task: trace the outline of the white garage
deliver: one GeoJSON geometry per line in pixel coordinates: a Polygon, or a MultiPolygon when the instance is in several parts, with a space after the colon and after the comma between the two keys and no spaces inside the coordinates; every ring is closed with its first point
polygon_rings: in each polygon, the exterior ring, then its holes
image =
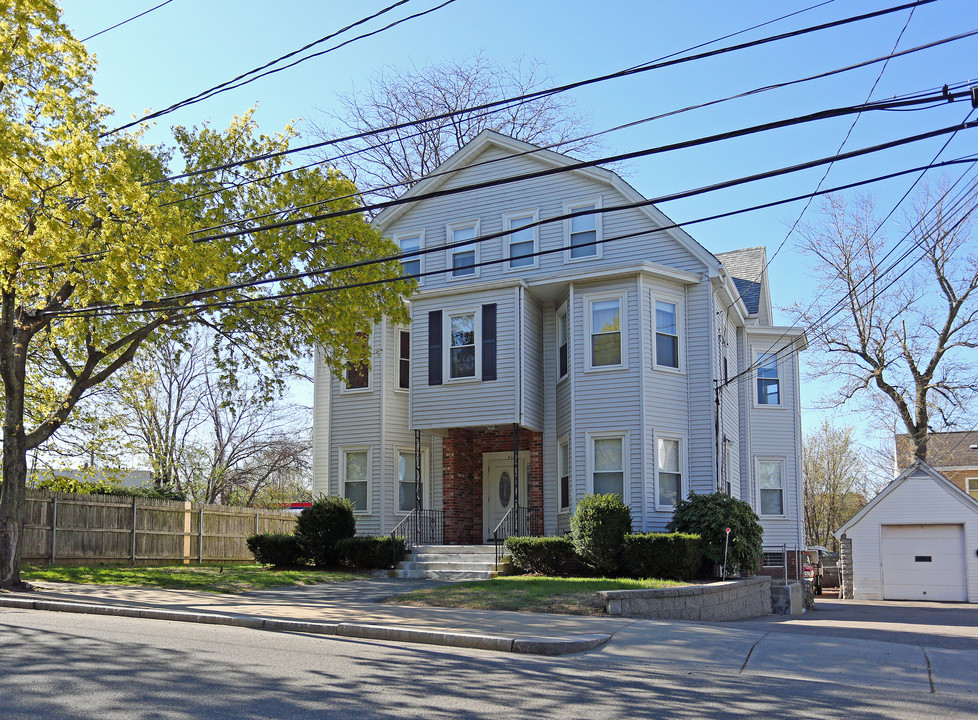
{"type": "Polygon", "coordinates": [[[854,599],[919,600],[961,602],[978,602],[978,502],[924,462],[917,462],[909,467],[836,533],[843,543],[843,594],[854,599]]]}

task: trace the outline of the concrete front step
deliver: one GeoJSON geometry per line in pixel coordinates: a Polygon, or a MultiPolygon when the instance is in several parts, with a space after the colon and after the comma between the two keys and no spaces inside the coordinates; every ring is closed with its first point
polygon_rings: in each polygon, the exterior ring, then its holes
{"type": "Polygon", "coordinates": [[[404,561],[398,565],[395,576],[406,578],[424,578],[454,581],[488,579],[509,570],[509,557],[501,558],[498,569],[495,562],[495,548],[491,546],[428,545],[415,547],[404,561]]]}

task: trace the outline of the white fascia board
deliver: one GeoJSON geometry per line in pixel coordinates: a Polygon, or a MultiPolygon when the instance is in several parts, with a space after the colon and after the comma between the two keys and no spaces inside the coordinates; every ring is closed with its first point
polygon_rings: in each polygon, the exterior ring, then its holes
{"type": "Polygon", "coordinates": [[[526,287],[527,283],[521,279],[509,278],[505,279],[477,283],[466,283],[446,288],[427,290],[417,290],[411,295],[411,300],[424,300],[430,298],[465,295],[482,292],[509,289],[520,286],[526,287]]]}
{"type": "Polygon", "coordinates": [[[770,326],[746,325],[745,327],[748,336],[748,340],[756,338],[770,341],[785,340],[785,345],[792,344],[796,345],[796,350],[801,351],[808,348],[808,341],[805,328],[796,326],[770,326]]]}
{"type": "Polygon", "coordinates": [[[711,281],[716,292],[721,301],[728,309],[732,307],[736,309],[737,313],[737,317],[741,325],[745,325],[747,319],[750,315],[742,298],[734,285],[731,277],[727,272],[725,268],[721,266],[720,271],[717,275],[711,275],[711,281]]]}

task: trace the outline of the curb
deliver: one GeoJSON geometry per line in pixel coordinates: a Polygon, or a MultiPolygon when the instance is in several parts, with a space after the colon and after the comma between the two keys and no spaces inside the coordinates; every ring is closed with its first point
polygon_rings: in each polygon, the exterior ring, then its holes
{"type": "Polygon", "coordinates": [[[418,628],[344,622],[335,623],[274,619],[237,615],[229,615],[48,600],[0,596],[0,607],[44,611],[63,612],[231,626],[279,632],[301,632],[355,638],[446,646],[548,656],[555,656],[588,651],[604,644],[612,637],[607,634],[591,634],[562,637],[542,637],[504,636],[464,633],[418,628]]]}

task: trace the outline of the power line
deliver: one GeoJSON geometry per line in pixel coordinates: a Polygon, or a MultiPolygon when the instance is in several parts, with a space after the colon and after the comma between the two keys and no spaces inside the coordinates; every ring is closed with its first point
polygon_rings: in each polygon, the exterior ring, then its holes
{"type": "Polygon", "coordinates": [[[143,12],[133,16],[110,27],[104,29],[86,37],[79,41],[83,43],[87,42],[101,35],[124,25],[148,14],[169,4],[172,0],[165,0],[165,1],[143,12]]]}
{"type": "MultiPolygon", "coordinates": [[[[399,260],[409,260],[429,254],[477,244],[511,234],[511,229],[471,239],[380,258],[371,258],[343,265],[316,269],[294,274],[244,282],[219,288],[211,288],[165,297],[153,302],[180,300],[192,300],[196,297],[321,275],[329,275],[348,270],[399,260]]],[[[178,309],[183,310],[191,309],[198,310],[225,305],[264,301],[320,292],[359,288],[411,278],[424,277],[452,272],[453,268],[449,267],[409,276],[391,277],[370,281],[273,296],[261,296],[232,300],[222,300],[210,305],[186,306],[181,308],[139,307],[129,308],[117,305],[104,305],[96,307],[49,311],[44,314],[60,316],[88,316],[148,313],[178,309]]],[[[673,223],[646,230],[601,239],[581,244],[581,248],[654,234],[662,231],[720,219],[807,199],[811,192],[785,199],[759,204],[746,208],[717,214],[681,223],[673,223]]],[[[819,191],[819,195],[839,192],[935,167],[949,167],[961,163],[975,164],[974,158],[945,161],[929,166],[911,168],[819,191]]],[[[594,213],[587,211],[560,215],[522,227],[534,227],[594,213]]],[[[567,251],[567,247],[561,246],[525,255],[535,257],[567,251]]],[[[471,267],[479,267],[507,262],[509,257],[479,262],[471,267]]],[[[632,208],[639,204],[600,209],[609,212],[632,208]]],[[[662,198],[645,202],[663,202],[662,198]]]]}
{"type": "Polygon", "coordinates": [[[356,36],[327,49],[304,57],[282,67],[269,70],[267,68],[326,41],[384,14],[411,0],[401,0],[367,17],[361,19],[337,31],[315,41],[297,50],[280,57],[234,78],[172,105],[166,108],[102,133],[100,137],[111,135],[149,120],[157,118],[227,91],[243,86],[263,77],[285,70],[308,60],[327,54],[359,40],[373,36],[405,22],[431,13],[455,2],[455,0],[445,0],[441,4],[429,9],[403,18],[376,30],[356,36]]]}
{"type": "MultiPolygon", "coordinates": [[[[594,84],[745,49],[882,16],[919,5],[932,3],[936,0],[918,0],[897,6],[822,24],[679,58],[651,62],[631,68],[547,89],[540,90],[464,108],[329,140],[259,155],[211,167],[198,169],[148,182],[147,184],[157,184],[232,168],[242,165],[367,137],[380,133],[403,129],[421,124],[522,101],[537,99],[594,84]]],[[[915,51],[978,34],[976,30],[913,49],[915,51]]],[[[844,69],[820,75],[822,77],[844,71],[844,69]]],[[[905,51],[892,55],[898,57],[911,51],[905,51]]]]}

